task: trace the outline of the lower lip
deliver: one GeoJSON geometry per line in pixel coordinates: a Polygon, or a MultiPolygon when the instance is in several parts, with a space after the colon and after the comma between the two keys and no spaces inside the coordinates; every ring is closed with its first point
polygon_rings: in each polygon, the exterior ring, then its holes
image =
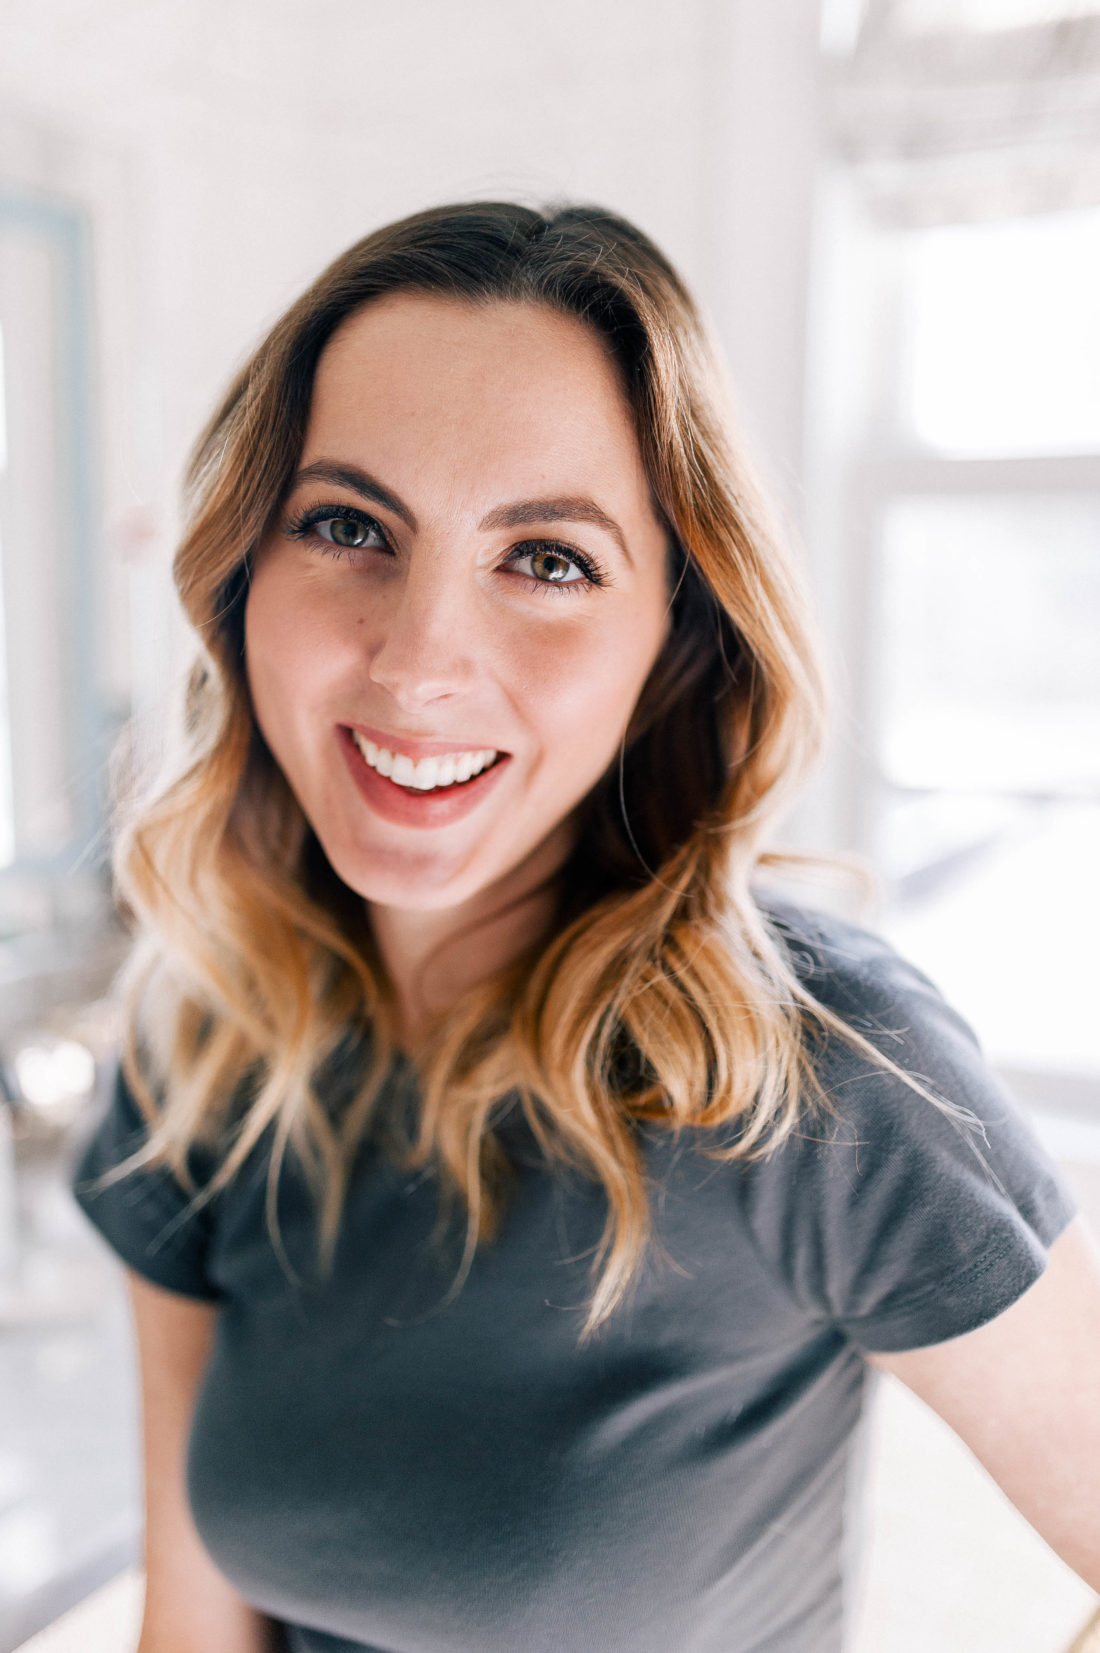
{"type": "Polygon", "coordinates": [[[502,755],[491,767],[469,781],[436,791],[420,792],[400,786],[371,767],[363,757],[349,729],[340,726],[338,736],[346,763],[361,794],[373,810],[383,819],[401,825],[426,828],[446,826],[465,817],[494,789],[510,760],[510,755],[502,755]]]}

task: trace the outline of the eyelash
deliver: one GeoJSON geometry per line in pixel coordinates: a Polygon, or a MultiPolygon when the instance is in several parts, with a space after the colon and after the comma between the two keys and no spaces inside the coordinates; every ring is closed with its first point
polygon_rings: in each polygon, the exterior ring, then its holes
{"type": "MultiPolygon", "coordinates": [[[[521,575],[530,589],[543,593],[553,591],[571,595],[607,585],[610,581],[603,567],[589,554],[556,539],[528,539],[514,546],[510,554],[530,555],[537,551],[549,551],[562,556],[580,570],[583,579],[569,582],[541,580],[532,575],[521,575]]],[[[313,532],[321,523],[337,519],[359,523],[372,530],[389,546],[390,541],[385,529],[374,517],[351,506],[336,504],[307,508],[287,519],[283,528],[287,537],[304,540],[312,537],[320,544],[323,554],[343,560],[353,550],[374,550],[378,547],[341,547],[313,532]]]]}

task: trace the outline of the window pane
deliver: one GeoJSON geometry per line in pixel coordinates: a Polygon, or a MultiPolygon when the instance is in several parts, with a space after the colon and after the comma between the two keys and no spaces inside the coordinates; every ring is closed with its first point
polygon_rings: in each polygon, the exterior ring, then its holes
{"type": "Polygon", "coordinates": [[[1100,915],[1100,495],[905,498],[891,509],[884,524],[879,599],[871,619],[877,644],[871,699],[876,719],[873,742],[881,778],[874,799],[872,849],[889,889],[886,929],[898,946],[920,964],[975,1025],[992,1060],[1011,1067],[1100,1076],[1100,1022],[1095,1013],[1095,941],[1100,915]]]}
{"type": "Polygon", "coordinates": [[[898,787],[1012,794],[1100,795],[1100,495],[1024,496],[910,498],[894,504],[885,520],[881,569],[881,606],[873,632],[880,642],[873,675],[877,754],[883,774],[898,787]]]}
{"type": "Polygon", "coordinates": [[[987,1056],[999,1066],[1100,1080],[1100,1019],[1096,1011],[1096,937],[1100,921],[1100,877],[1097,870],[1097,846],[1100,842],[1100,802],[1077,801],[1023,805],[1014,820],[972,838],[927,868],[912,900],[896,891],[883,925],[896,946],[920,965],[977,1030],[987,1056]]]}
{"type": "Polygon", "coordinates": [[[908,391],[903,416],[920,442],[944,453],[965,456],[1100,450],[1100,210],[1090,209],[994,223],[943,227],[911,234],[909,262],[908,391]]]}

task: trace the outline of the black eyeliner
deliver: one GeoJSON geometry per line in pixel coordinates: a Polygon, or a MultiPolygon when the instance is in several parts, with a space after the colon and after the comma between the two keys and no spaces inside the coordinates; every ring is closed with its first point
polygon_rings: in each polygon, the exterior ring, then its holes
{"type": "MultiPolygon", "coordinates": [[[[290,539],[304,539],[321,523],[335,519],[354,522],[374,531],[390,546],[389,535],[377,518],[357,507],[342,502],[306,507],[285,518],[282,531],[290,539]]],[[[584,577],[587,589],[607,587],[611,581],[602,565],[577,547],[556,539],[530,538],[520,542],[511,548],[506,559],[506,566],[517,556],[529,555],[540,550],[558,554],[578,568],[584,577]]],[[[559,588],[573,592],[579,583],[537,579],[533,576],[526,576],[532,587],[542,591],[559,588]]],[[[323,542],[329,545],[330,552],[339,555],[358,548],[340,546],[323,542]]]]}
{"type": "Polygon", "coordinates": [[[327,504],[303,509],[284,520],[283,531],[290,537],[301,538],[320,522],[335,519],[353,521],[374,529],[387,538],[385,530],[376,518],[356,507],[344,504],[327,504]]]}
{"type": "MultiPolygon", "coordinates": [[[[566,542],[552,539],[539,538],[523,540],[511,548],[509,558],[519,555],[530,555],[533,551],[542,550],[559,554],[578,567],[592,586],[603,587],[611,583],[603,567],[587,554],[566,542]]],[[[538,581],[538,585],[562,585],[560,581],[538,581]]]]}

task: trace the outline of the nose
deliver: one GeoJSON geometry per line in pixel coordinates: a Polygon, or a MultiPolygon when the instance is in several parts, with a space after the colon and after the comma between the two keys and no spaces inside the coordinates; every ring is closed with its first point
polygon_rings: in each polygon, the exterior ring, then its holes
{"type": "Polygon", "coordinates": [[[469,586],[469,569],[448,568],[446,555],[414,555],[400,582],[396,582],[378,620],[378,642],[370,661],[369,674],[373,682],[387,691],[397,704],[410,713],[466,690],[475,682],[477,628],[469,586]]]}

